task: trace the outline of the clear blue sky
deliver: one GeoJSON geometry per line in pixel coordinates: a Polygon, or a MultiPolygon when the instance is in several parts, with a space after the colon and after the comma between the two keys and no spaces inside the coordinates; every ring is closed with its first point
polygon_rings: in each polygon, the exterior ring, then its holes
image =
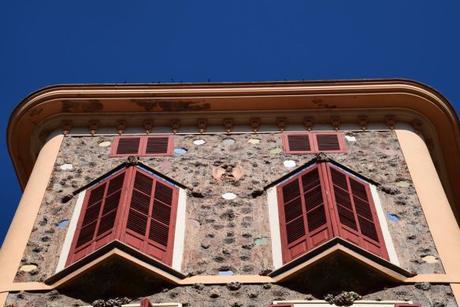
{"type": "Polygon", "coordinates": [[[460,1],[250,1],[246,0],[216,1],[26,1],[3,1],[0,5],[0,157],[1,161],[0,238],[2,242],[19,200],[21,193],[7,152],[5,136],[8,118],[14,107],[28,94],[47,85],[69,83],[176,82],[303,80],[381,78],[408,78],[423,82],[437,89],[460,108],[460,88],[458,84],[460,69],[460,1]]]}

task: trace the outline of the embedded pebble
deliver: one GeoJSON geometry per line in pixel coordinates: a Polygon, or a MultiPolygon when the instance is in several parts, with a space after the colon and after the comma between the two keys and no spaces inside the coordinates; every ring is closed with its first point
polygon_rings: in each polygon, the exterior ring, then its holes
{"type": "Polygon", "coordinates": [[[232,200],[236,198],[237,197],[236,194],[229,192],[222,194],[222,198],[224,198],[226,200],[232,200]]]}
{"type": "Polygon", "coordinates": [[[97,145],[100,147],[107,147],[111,145],[111,142],[109,141],[104,141],[100,143],[97,145]]]}
{"type": "Polygon", "coordinates": [[[180,156],[185,154],[185,152],[186,154],[188,150],[187,149],[182,147],[177,147],[179,148],[175,148],[174,151],[174,155],[176,156],[180,156]]]}
{"type": "Polygon", "coordinates": [[[194,140],[193,143],[195,145],[202,145],[206,143],[206,141],[202,139],[196,139],[198,140],[194,140]]]}
{"type": "Polygon", "coordinates": [[[38,269],[38,266],[34,264],[25,264],[27,265],[23,265],[20,267],[20,271],[26,272],[30,272],[34,271],[38,269]]]}
{"type": "Polygon", "coordinates": [[[61,221],[57,224],[57,227],[61,229],[68,227],[67,226],[70,222],[70,221],[66,219],[61,221]]]}
{"type": "Polygon", "coordinates": [[[64,164],[59,167],[59,168],[64,171],[71,170],[73,169],[73,165],[71,164],[64,164]]]}
{"type": "Polygon", "coordinates": [[[260,139],[252,138],[247,141],[247,142],[251,144],[259,144],[261,140],[260,139]]]}
{"type": "Polygon", "coordinates": [[[356,142],[356,137],[352,136],[347,136],[349,135],[345,136],[345,139],[350,142],[356,142]]]}
{"type": "Polygon", "coordinates": [[[282,152],[282,149],[277,147],[278,148],[271,149],[269,152],[269,153],[274,155],[278,154],[282,152]]]}
{"type": "Polygon", "coordinates": [[[438,261],[438,259],[436,257],[429,255],[428,256],[422,257],[422,260],[426,262],[427,263],[437,263],[438,261]]]}
{"type": "Polygon", "coordinates": [[[224,145],[231,145],[235,144],[235,140],[232,138],[226,138],[222,141],[224,145]]]}
{"type": "Polygon", "coordinates": [[[296,162],[292,160],[285,160],[283,163],[286,168],[292,168],[296,166],[296,162]]]}

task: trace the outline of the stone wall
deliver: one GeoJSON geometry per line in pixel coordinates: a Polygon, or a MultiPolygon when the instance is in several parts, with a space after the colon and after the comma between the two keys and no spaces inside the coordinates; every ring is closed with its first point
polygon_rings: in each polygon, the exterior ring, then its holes
{"type": "MultiPolygon", "coordinates": [[[[260,285],[247,285],[231,284],[219,286],[206,286],[198,284],[193,286],[166,288],[162,291],[148,297],[152,303],[160,303],[171,302],[182,303],[184,307],[267,307],[275,300],[311,300],[324,298],[316,298],[310,294],[298,292],[281,286],[268,284],[260,285]]],[[[412,301],[420,304],[424,307],[457,307],[450,286],[444,285],[433,285],[424,283],[422,284],[400,286],[384,290],[362,297],[363,300],[387,300],[412,301]]],[[[63,295],[56,291],[46,293],[18,293],[9,295],[5,306],[12,307],[48,307],[79,306],[86,305],[82,301],[63,295]]],[[[95,300],[92,305],[97,307],[108,306],[120,306],[108,304],[109,301],[95,300]]],[[[127,298],[120,298],[118,302],[139,302],[139,299],[131,300],[127,298]]]]}
{"type": "MultiPolygon", "coordinates": [[[[283,153],[280,134],[276,133],[261,134],[236,134],[229,136],[213,134],[199,135],[178,135],[174,136],[175,154],[170,157],[144,157],[139,159],[147,165],[190,188],[187,199],[186,244],[182,271],[189,275],[204,274],[214,275],[223,271],[227,274],[263,274],[272,269],[271,245],[266,195],[263,191],[265,186],[293,170],[284,165],[285,160],[293,160],[297,167],[311,160],[315,155],[292,155],[283,153]],[[223,193],[234,193],[237,197],[231,201],[222,197],[223,193]]],[[[347,153],[329,154],[334,160],[381,184],[379,191],[389,228],[401,266],[405,269],[417,273],[443,273],[443,268],[432,239],[395,134],[390,131],[346,131],[347,141],[347,153]]],[[[65,137],[37,219],[16,278],[17,281],[43,281],[54,273],[62,245],[76,200],[62,202],[63,197],[109,171],[124,161],[124,158],[109,158],[112,137],[65,137]]]]}

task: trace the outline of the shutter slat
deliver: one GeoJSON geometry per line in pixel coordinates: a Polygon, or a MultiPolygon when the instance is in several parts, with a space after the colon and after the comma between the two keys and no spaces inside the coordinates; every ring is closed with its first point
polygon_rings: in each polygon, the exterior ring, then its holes
{"type": "Polygon", "coordinates": [[[117,211],[115,210],[113,210],[102,217],[100,222],[99,227],[97,234],[98,235],[102,234],[112,229],[114,225],[117,211]]]}
{"type": "Polygon", "coordinates": [[[157,220],[163,223],[164,224],[169,225],[171,212],[171,207],[162,203],[162,202],[155,200],[153,210],[152,217],[157,220]]]}
{"type": "Polygon", "coordinates": [[[337,208],[340,222],[344,225],[349,227],[355,230],[357,230],[356,221],[353,212],[339,205],[337,205],[337,208]]]}
{"type": "Polygon", "coordinates": [[[139,152],[140,140],[142,139],[139,137],[120,137],[118,140],[118,145],[116,150],[116,154],[122,155],[125,154],[138,154],[139,152]]]}
{"type": "Polygon", "coordinates": [[[305,235],[305,227],[303,218],[302,216],[286,224],[287,240],[288,243],[291,243],[295,241],[305,235]]]}
{"type": "Polygon", "coordinates": [[[147,141],[146,150],[146,154],[164,154],[168,153],[168,147],[170,138],[168,137],[148,137],[147,141]]]}
{"type": "Polygon", "coordinates": [[[118,191],[106,198],[102,214],[105,214],[110,211],[117,208],[119,204],[121,193],[121,191],[118,191]]]}
{"type": "Polygon", "coordinates": [[[338,151],[340,150],[340,146],[339,137],[337,134],[317,134],[316,137],[319,152],[320,151],[338,151]]]}
{"type": "Polygon", "coordinates": [[[95,204],[88,208],[87,208],[82,224],[84,226],[89,224],[97,220],[99,216],[100,210],[102,204],[102,200],[101,202],[95,204]]]}
{"type": "Polygon", "coordinates": [[[135,180],[134,184],[134,188],[150,196],[151,194],[152,189],[153,185],[153,179],[145,175],[140,172],[136,172],[135,180]]]}
{"type": "Polygon", "coordinates": [[[309,211],[317,207],[318,206],[323,204],[323,200],[321,186],[317,186],[317,187],[310,191],[306,193],[305,192],[305,196],[306,210],[309,211]]]}
{"type": "Polygon", "coordinates": [[[319,173],[317,169],[311,171],[306,174],[302,176],[302,183],[304,192],[306,192],[320,184],[319,173]]]}
{"type": "Polygon", "coordinates": [[[287,223],[296,218],[302,215],[302,203],[300,197],[284,205],[285,220],[286,222],[287,223]]]}
{"type": "Polygon", "coordinates": [[[315,230],[327,223],[324,207],[325,206],[321,206],[316,209],[315,209],[308,213],[307,214],[308,229],[310,232],[315,230]]]}
{"type": "Polygon", "coordinates": [[[126,227],[131,230],[143,236],[145,236],[147,224],[147,216],[140,213],[132,209],[129,211],[127,225],[126,227]]]}
{"type": "Polygon", "coordinates": [[[149,213],[150,203],[150,197],[142,193],[135,190],[134,189],[132,196],[130,205],[132,209],[135,209],[140,212],[146,215],[150,214],[149,213]]]}
{"type": "Polygon", "coordinates": [[[282,190],[283,192],[283,199],[284,203],[286,203],[295,198],[299,196],[300,194],[299,184],[297,180],[294,180],[294,181],[284,186],[282,190]]]}
{"type": "Polygon", "coordinates": [[[149,238],[154,241],[166,247],[168,243],[168,239],[169,227],[165,226],[158,222],[153,219],[151,220],[149,238]]]}
{"type": "Polygon", "coordinates": [[[79,236],[77,242],[76,247],[79,247],[93,240],[94,235],[96,228],[97,223],[95,222],[92,223],[82,228],[81,228],[79,236]]]}
{"type": "Polygon", "coordinates": [[[173,191],[173,189],[159,182],[157,182],[155,192],[155,199],[157,199],[169,205],[172,201],[173,191]]]}
{"type": "Polygon", "coordinates": [[[289,151],[304,151],[306,152],[311,151],[310,143],[308,134],[304,134],[300,135],[289,135],[287,136],[288,144],[289,151]]]}
{"type": "Polygon", "coordinates": [[[102,185],[96,188],[89,192],[91,193],[89,197],[88,203],[88,207],[99,201],[103,199],[105,188],[105,184],[102,184],[102,185]]]}

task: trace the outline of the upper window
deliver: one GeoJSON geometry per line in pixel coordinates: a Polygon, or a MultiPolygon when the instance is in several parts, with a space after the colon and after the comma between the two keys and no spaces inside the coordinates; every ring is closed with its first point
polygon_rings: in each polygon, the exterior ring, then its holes
{"type": "Polygon", "coordinates": [[[335,237],[340,237],[360,247],[385,259],[389,259],[368,183],[330,163],[317,163],[277,186],[278,204],[283,264],[304,254],[325,242],[335,237]]]}
{"type": "Polygon", "coordinates": [[[67,266],[84,257],[104,245],[116,240],[123,242],[152,257],[168,265],[172,265],[172,258],[179,188],[172,184],[145,170],[135,166],[131,166],[108,177],[86,191],[85,197],[67,261],[67,266]]]}
{"type": "Polygon", "coordinates": [[[286,153],[297,154],[307,153],[328,152],[345,152],[345,144],[344,137],[343,133],[331,132],[296,132],[294,133],[287,133],[282,136],[284,150],[286,153]]]}
{"type": "Polygon", "coordinates": [[[173,147],[173,140],[172,136],[119,136],[115,137],[112,147],[111,154],[112,157],[121,156],[135,155],[144,156],[148,156],[171,155],[173,147]]]}

